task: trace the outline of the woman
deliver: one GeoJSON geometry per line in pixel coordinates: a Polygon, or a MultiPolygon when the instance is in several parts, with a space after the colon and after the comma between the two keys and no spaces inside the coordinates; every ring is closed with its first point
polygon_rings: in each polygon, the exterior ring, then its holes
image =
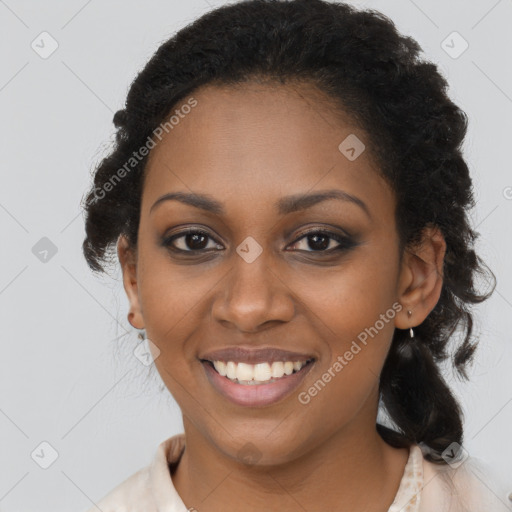
{"type": "Polygon", "coordinates": [[[468,118],[446,95],[447,84],[434,64],[419,59],[420,47],[413,39],[400,35],[391,21],[382,14],[318,0],[271,1],[251,0],[215,9],[182,30],[160,47],[131,85],[125,108],[115,113],[116,145],[97,169],[86,202],[86,238],[82,247],[91,270],[103,271],[110,249],[115,245],[130,306],[130,325],[147,333],[147,343],[160,376],[182,411],[184,432],[161,443],[152,463],[118,486],[90,510],[117,511],[317,511],[416,512],[509,510],[504,495],[464,448],[462,410],[437,367],[448,356],[462,377],[475,352],[470,307],[489,297],[474,288],[477,273],[493,277],[472,248],[476,235],[467,219],[473,200],[469,171],[460,150],[468,118]],[[456,326],[463,334],[461,342],[448,351],[456,326]],[[388,426],[377,422],[378,412],[388,414],[388,426]]]}

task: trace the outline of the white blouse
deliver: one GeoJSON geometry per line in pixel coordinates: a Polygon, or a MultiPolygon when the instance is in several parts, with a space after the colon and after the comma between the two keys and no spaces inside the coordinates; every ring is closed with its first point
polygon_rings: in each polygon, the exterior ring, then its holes
{"type": "MultiPolygon", "coordinates": [[[[457,468],[432,463],[424,459],[421,447],[417,444],[411,446],[408,458],[396,497],[387,512],[512,512],[512,504],[508,499],[503,483],[492,479],[485,473],[484,465],[476,459],[469,457],[457,468]]],[[[86,512],[95,512],[99,509],[103,512],[187,512],[193,508],[187,509],[173,484],[169,469],[169,464],[177,465],[185,446],[185,435],[181,433],[169,438],[160,444],[151,463],[138,471],[117,486],[86,512]]]]}

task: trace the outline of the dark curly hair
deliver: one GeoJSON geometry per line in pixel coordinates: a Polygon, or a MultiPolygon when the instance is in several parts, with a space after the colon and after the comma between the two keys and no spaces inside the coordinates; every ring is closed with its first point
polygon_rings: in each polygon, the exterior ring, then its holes
{"type": "Polygon", "coordinates": [[[495,286],[495,276],[473,250],[478,235],[470,226],[467,213],[474,203],[470,174],[460,148],[467,130],[467,116],[447,95],[448,84],[434,64],[419,57],[421,49],[415,40],[400,34],[392,21],[380,12],[322,0],[249,0],[218,8],[202,16],[162,44],[131,84],[124,109],[117,111],[113,120],[117,129],[113,149],[95,169],[93,183],[84,203],[86,237],[83,243],[83,254],[93,272],[103,272],[119,236],[123,233],[136,250],[146,155],[134,159],[134,151],[144,146],[177,103],[205,84],[234,85],[263,80],[314,84],[330,100],[332,108],[343,112],[367,134],[368,146],[382,175],[393,188],[396,198],[396,219],[401,255],[420,241],[423,228],[436,225],[442,232],[447,246],[443,267],[443,286],[439,301],[423,323],[415,328],[416,337],[410,341],[408,330],[396,329],[380,378],[380,399],[396,429],[377,423],[377,430],[388,443],[396,447],[407,447],[414,443],[423,444],[425,459],[444,465],[442,453],[452,442],[463,443],[463,412],[440,372],[439,363],[447,358],[447,346],[456,331],[463,335],[451,359],[459,375],[468,380],[465,366],[472,361],[477,344],[474,338],[471,305],[489,298],[495,286]],[[492,278],[490,291],[481,294],[474,288],[477,277],[492,278]],[[126,161],[132,161],[132,170],[126,171],[126,161]]]}

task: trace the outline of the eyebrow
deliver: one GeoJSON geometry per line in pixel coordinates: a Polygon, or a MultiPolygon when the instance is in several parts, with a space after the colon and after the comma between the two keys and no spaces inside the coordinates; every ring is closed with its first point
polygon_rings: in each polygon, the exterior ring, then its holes
{"type": "MultiPolygon", "coordinates": [[[[277,211],[279,215],[284,215],[310,208],[317,204],[324,201],[333,199],[352,203],[358,205],[371,219],[371,215],[366,203],[359,198],[339,189],[333,189],[307,194],[297,194],[281,198],[276,203],[277,211]]],[[[150,213],[160,204],[166,201],[173,200],[219,215],[225,215],[225,210],[222,204],[218,201],[205,195],[196,193],[172,192],[164,195],[157,199],[150,209],[150,213]]]]}

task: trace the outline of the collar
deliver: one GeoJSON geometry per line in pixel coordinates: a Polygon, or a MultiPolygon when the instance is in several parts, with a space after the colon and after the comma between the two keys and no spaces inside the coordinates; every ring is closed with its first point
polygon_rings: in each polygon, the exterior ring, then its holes
{"type": "MultiPolygon", "coordinates": [[[[185,448],[185,434],[181,433],[167,439],[158,446],[155,456],[149,467],[149,484],[155,503],[157,512],[189,512],[174,486],[170,472],[170,466],[176,465],[179,461],[185,448]]],[[[423,454],[419,445],[411,445],[409,455],[396,496],[388,512],[419,512],[420,506],[421,490],[423,486],[423,454]]]]}
{"type": "Polygon", "coordinates": [[[185,448],[185,434],[181,433],[167,439],[158,446],[155,456],[149,467],[149,482],[150,488],[156,507],[156,512],[187,512],[188,510],[175,488],[171,478],[169,467],[178,463],[185,448]]]}

